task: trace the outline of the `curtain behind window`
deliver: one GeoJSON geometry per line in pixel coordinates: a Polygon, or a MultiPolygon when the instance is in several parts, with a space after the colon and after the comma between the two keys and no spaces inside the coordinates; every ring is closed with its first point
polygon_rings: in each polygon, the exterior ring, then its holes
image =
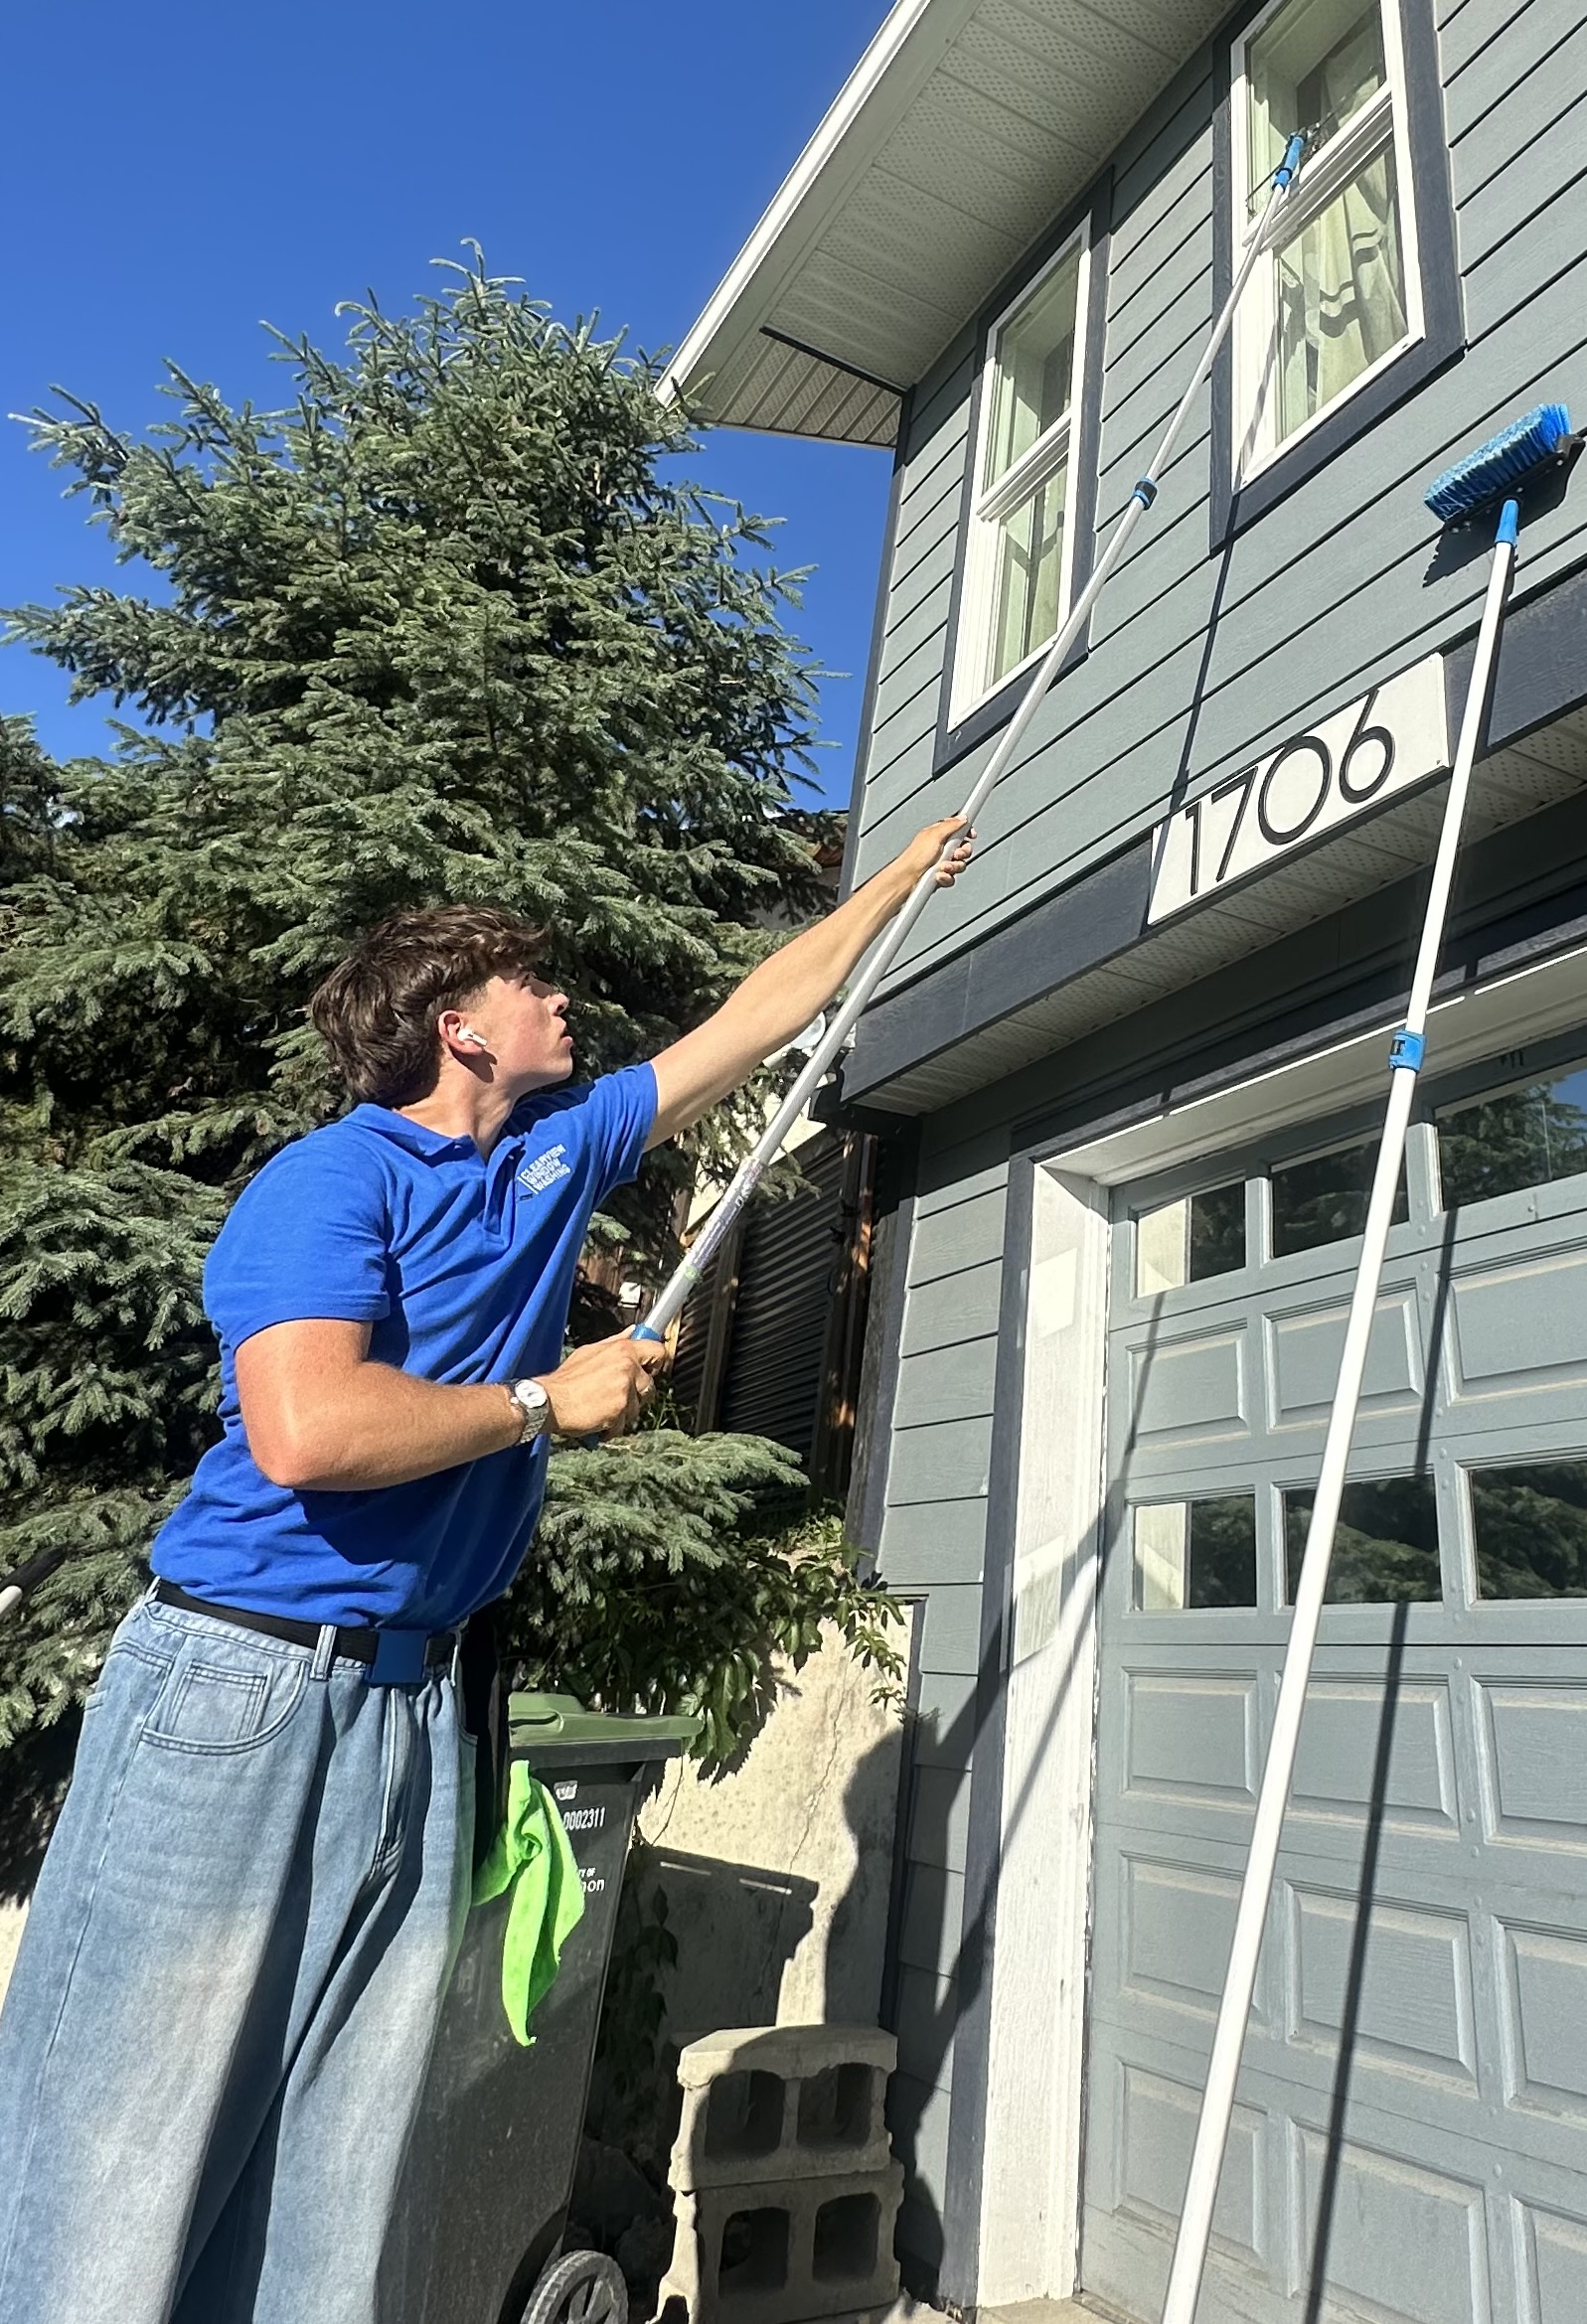
{"type": "MultiPolygon", "coordinates": [[[[1403,338],[1408,328],[1393,150],[1391,145],[1368,161],[1353,179],[1281,249],[1278,259],[1279,397],[1278,434],[1281,441],[1403,338]]],[[[1381,42],[1375,13],[1324,60],[1302,93],[1307,106],[1325,125],[1349,119],[1382,80],[1381,42]]]]}

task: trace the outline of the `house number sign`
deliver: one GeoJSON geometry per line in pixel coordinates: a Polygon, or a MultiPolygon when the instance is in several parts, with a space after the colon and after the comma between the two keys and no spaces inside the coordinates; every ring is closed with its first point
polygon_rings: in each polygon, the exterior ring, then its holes
{"type": "Polygon", "coordinates": [[[1219,781],[1156,827],[1153,837],[1154,874],[1148,922],[1153,925],[1265,869],[1292,852],[1329,835],[1448,768],[1450,763],[1442,657],[1435,655],[1392,678],[1271,753],[1219,781]]]}

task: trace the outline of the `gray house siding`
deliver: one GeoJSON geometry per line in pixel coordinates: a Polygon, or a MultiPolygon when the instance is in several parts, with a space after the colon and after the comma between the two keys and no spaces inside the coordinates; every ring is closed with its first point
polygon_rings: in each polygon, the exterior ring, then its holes
{"type": "MultiPolygon", "coordinates": [[[[1234,766],[1472,626],[1485,575],[1481,557],[1432,565],[1435,536],[1419,494],[1435,470],[1532,399],[1587,400],[1587,272],[1579,227],[1587,36],[1564,0],[1535,0],[1514,10],[1470,0],[1443,13],[1439,42],[1466,328],[1466,352],[1260,518],[1209,553],[1210,404],[1197,416],[1150,521],[1094,615],[1089,656],[1048,695],[1024,752],[984,814],[978,873],[933,907],[891,977],[894,987],[1079,876],[1151,828],[1172,796],[1210,787],[1234,766]]],[[[1210,325],[1214,302],[1213,169],[1219,50],[1210,48],[1177,82],[1115,159],[1107,257],[1105,363],[1085,457],[1099,457],[1098,531],[1107,531],[1184,387],[1210,325]]],[[[936,765],[978,339],[967,331],[916,392],[905,447],[899,516],[860,816],[859,874],[872,870],[926,816],[952,811],[993,746],[990,739],[949,766],[936,765]]],[[[1579,493],[1528,528],[1517,593],[1537,592],[1581,557],[1587,507],[1579,493]]]]}
{"type": "Polygon", "coordinates": [[[903,1843],[902,1896],[892,2013],[900,2054],[891,2099],[894,2136],[911,2174],[899,2243],[930,2278],[943,2255],[954,2039],[963,2008],[969,1771],[985,1693],[978,1687],[998,1324],[1003,1288],[1007,1139],[1000,1133],[939,1156],[929,1123],[919,1161],[878,1548],[881,1574],[898,1595],[922,1601],[917,1707],[903,1843]]]}

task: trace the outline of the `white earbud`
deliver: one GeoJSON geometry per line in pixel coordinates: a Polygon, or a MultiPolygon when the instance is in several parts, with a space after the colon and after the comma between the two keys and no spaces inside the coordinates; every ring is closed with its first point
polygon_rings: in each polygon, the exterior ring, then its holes
{"type": "Polygon", "coordinates": [[[456,1036],[461,1041],[469,1041],[481,1049],[488,1048],[488,1040],[483,1034],[472,1028],[460,1028],[456,1036]]]}

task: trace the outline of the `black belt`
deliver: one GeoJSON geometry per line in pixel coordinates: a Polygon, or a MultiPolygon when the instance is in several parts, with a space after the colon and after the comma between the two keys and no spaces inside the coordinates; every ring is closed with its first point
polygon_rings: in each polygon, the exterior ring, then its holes
{"type": "MultiPolygon", "coordinates": [[[[369,1665],[371,1684],[418,1684],[426,1670],[449,1666],[456,1650],[457,1632],[448,1631],[432,1634],[410,1629],[364,1627],[336,1627],[334,1654],[369,1665]]],[[[160,1603],[312,1649],[318,1647],[322,1625],[207,1601],[164,1579],[156,1579],[150,1595],[160,1603]]]]}

